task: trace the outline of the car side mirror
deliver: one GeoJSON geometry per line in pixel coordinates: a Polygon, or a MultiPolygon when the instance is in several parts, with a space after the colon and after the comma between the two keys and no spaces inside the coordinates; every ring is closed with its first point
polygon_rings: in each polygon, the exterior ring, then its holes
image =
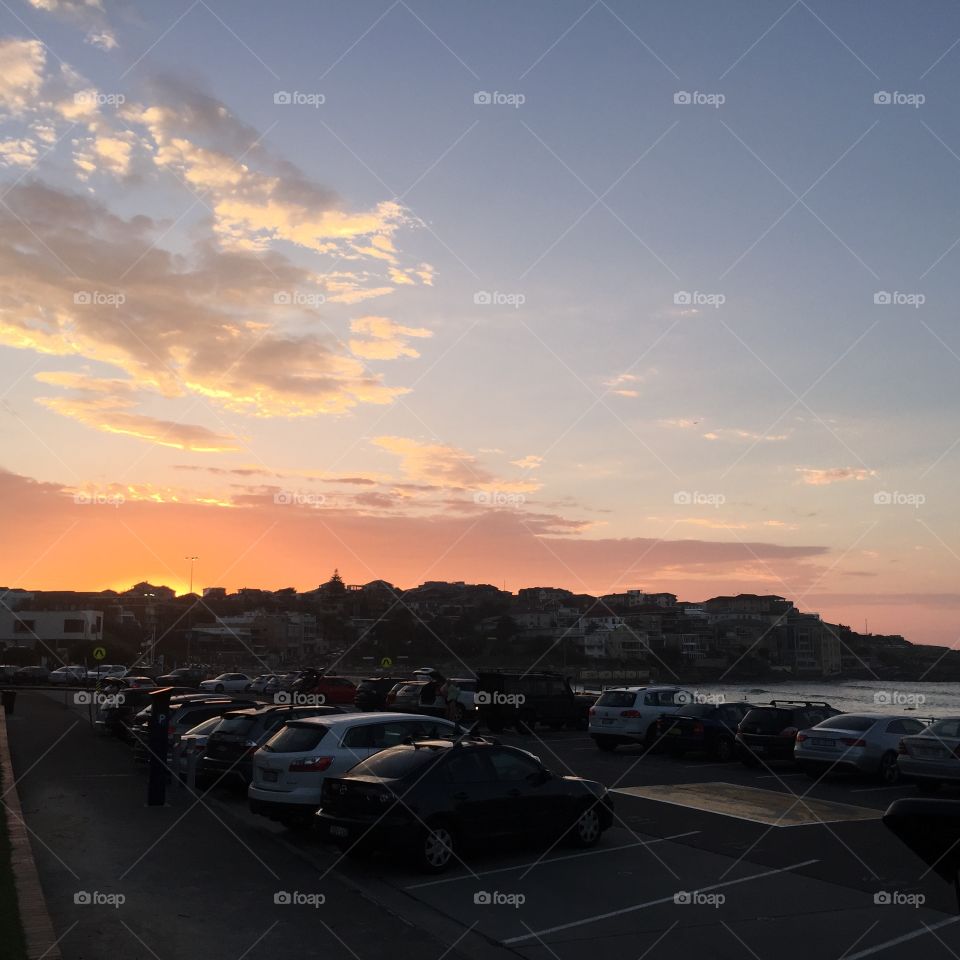
{"type": "Polygon", "coordinates": [[[935,799],[903,798],[893,802],[883,816],[883,824],[945,881],[954,885],[960,912],[960,801],[935,799]]]}

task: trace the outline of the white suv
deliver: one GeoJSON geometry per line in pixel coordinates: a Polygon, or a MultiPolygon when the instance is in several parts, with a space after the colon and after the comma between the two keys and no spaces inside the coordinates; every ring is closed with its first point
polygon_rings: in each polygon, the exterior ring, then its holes
{"type": "Polygon", "coordinates": [[[627,686],[606,689],[589,711],[589,733],[600,750],[611,751],[621,744],[642,743],[649,748],[654,744],[657,734],[657,721],[660,716],[674,713],[695,702],[694,693],[673,686],[627,686]]]}
{"type": "Polygon", "coordinates": [[[455,724],[444,719],[412,714],[382,712],[307,717],[289,722],[255,753],[253,759],[253,778],[248,788],[248,799],[251,810],[293,827],[312,823],[312,815],[320,806],[321,790],[325,776],[340,776],[362,760],[384,749],[412,739],[447,738],[461,734],[455,724]]]}

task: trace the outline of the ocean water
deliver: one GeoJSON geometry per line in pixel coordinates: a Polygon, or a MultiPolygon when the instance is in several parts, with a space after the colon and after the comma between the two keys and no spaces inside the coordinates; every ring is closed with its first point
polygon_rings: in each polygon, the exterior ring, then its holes
{"type": "Polygon", "coordinates": [[[890,714],[912,713],[918,716],[960,716],[960,682],[898,682],[875,680],[838,681],[805,681],[791,680],[783,683],[759,682],[755,685],[711,684],[685,686],[701,697],[711,700],[739,701],[743,700],[760,705],[776,699],[825,701],[842,712],[880,712],[890,714]]]}

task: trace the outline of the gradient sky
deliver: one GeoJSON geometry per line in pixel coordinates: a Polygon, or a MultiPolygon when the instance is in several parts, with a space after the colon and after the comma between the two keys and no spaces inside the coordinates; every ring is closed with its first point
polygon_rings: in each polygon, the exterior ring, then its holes
{"type": "Polygon", "coordinates": [[[197,585],[313,588],[337,565],[347,581],[453,579],[603,592],[639,587],[695,599],[742,590],[784,595],[832,620],[952,646],[957,639],[960,336],[953,279],[960,263],[960,10],[952,3],[593,2],[293,2],[13,0],[0,11],[0,370],[5,533],[0,582],[30,588],[119,589],[143,578],[185,588],[189,554],[198,554],[197,585]]]}

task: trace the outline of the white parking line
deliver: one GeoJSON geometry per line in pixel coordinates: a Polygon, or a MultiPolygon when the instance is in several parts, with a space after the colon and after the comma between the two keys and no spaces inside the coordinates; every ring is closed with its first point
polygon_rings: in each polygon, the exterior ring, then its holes
{"type": "Polygon", "coordinates": [[[795,777],[806,777],[806,773],[801,772],[797,773],[758,775],[755,779],[783,779],[795,777]]]}
{"type": "MultiPolygon", "coordinates": [[[[671,893],[667,896],[610,912],[589,917],[537,931],[532,931],[524,935],[500,941],[504,945],[510,945],[534,938],[539,938],[561,931],[620,916],[661,904],[674,902],[675,893],[671,893]]],[[[697,888],[696,892],[701,893],[787,872],[817,863],[818,859],[812,859],[789,866],[765,871],[742,878],[697,888]]],[[[844,960],[855,960],[852,956],[844,960]]]]}
{"type": "Polygon", "coordinates": [[[405,890],[411,890],[468,879],[472,880],[478,877],[524,869],[593,855],[649,846],[658,843],[674,840],[699,834],[698,829],[678,834],[664,837],[654,838],[648,841],[640,841],[615,847],[596,849],[574,854],[535,861],[527,864],[521,864],[453,877],[423,882],[407,886],[405,890]]]}
{"type": "Polygon", "coordinates": [[[872,956],[891,947],[904,943],[960,920],[960,916],[955,916],[930,924],[925,924],[923,928],[874,946],[854,954],[846,955],[842,960],[861,960],[866,957],[872,956]]]}
{"type": "Polygon", "coordinates": [[[730,762],[716,762],[714,763],[708,763],[690,764],[684,765],[684,769],[703,769],[711,767],[730,767],[730,762]]]}

